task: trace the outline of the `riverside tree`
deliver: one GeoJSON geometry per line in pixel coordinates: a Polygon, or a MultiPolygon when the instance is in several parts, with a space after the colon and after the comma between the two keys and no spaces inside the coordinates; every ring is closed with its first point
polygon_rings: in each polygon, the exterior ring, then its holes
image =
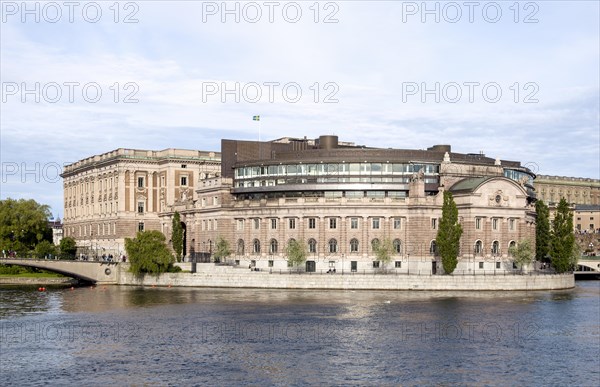
{"type": "Polygon", "coordinates": [[[386,266],[391,260],[393,251],[393,243],[388,237],[382,240],[384,241],[379,241],[375,242],[372,246],[378,261],[382,262],[383,270],[386,266]]]}
{"type": "Polygon", "coordinates": [[[524,239],[515,246],[509,247],[509,254],[513,256],[514,262],[520,267],[521,273],[523,270],[523,266],[528,264],[532,262],[535,254],[531,241],[528,239],[524,239]]]}
{"type": "Polygon", "coordinates": [[[71,237],[65,237],[61,239],[59,246],[60,254],[60,258],[63,259],[71,259],[69,260],[75,259],[75,256],[77,248],[76,245],[76,241],[71,237]]]}
{"type": "Polygon", "coordinates": [[[8,250],[14,250],[21,256],[25,255],[29,252],[34,249],[37,244],[44,240],[52,242],[52,231],[48,224],[48,220],[51,216],[49,206],[37,203],[34,199],[27,200],[23,199],[16,200],[8,198],[4,200],[0,200],[0,243],[1,249],[8,250]]]}
{"type": "Polygon", "coordinates": [[[217,239],[215,248],[217,249],[213,255],[215,260],[215,262],[220,262],[230,256],[232,253],[229,242],[225,239],[220,236],[217,239]]]}
{"type": "Polygon", "coordinates": [[[549,211],[548,206],[541,200],[536,201],[536,213],[537,217],[536,226],[536,252],[535,256],[538,261],[542,261],[548,256],[550,245],[550,232],[549,211]]]}
{"type": "Polygon", "coordinates": [[[171,238],[173,250],[175,251],[176,258],[179,263],[181,260],[183,249],[183,229],[180,218],[180,214],[176,211],[174,214],[172,222],[172,236],[171,238]]]}
{"type": "Polygon", "coordinates": [[[461,236],[463,231],[461,226],[458,221],[458,211],[451,192],[445,190],[443,196],[442,218],[440,219],[439,226],[436,238],[436,243],[438,251],[442,259],[442,263],[445,273],[450,274],[455,270],[458,262],[457,258],[459,253],[459,245],[461,236]]]}
{"type": "Polygon", "coordinates": [[[576,256],[577,252],[575,238],[573,230],[573,218],[567,202],[563,197],[557,207],[555,216],[552,224],[553,228],[551,233],[550,250],[551,261],[554,268],[557,273],[562,273],[573,270],[576,266],[578,257],[576,256]]]}
{"type": "Polygon", "coordinates": [[[288,257],[288,266],[293,267],[298,266],[302,264],[306,261],[307,253],[306,247],[305,247],[304,243],[298,241],[293,238],[289,243],[287,248],[286,253],[288,257]]]}
{"type": "Polygon", "coordinates": [[[167,246],[165,236],[159,231],[154,230],[138,232],[136,238],[125,238],[125,247],[131,266],[131,271],[138,275],[147,273],[157,275],[169,271],[174,264],[174,258],[167,246]]]}

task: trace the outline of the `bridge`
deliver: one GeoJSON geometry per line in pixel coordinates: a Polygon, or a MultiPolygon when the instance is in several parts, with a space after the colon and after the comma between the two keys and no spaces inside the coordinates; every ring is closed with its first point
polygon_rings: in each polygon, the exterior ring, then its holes
{"type": "Polygon", "coordinates": [[[574,273],[577,279],[600,279],[600,257],[586,256],[582,257],[578,260],[577,269],[574,273]]]}
{"type": "Polygon", "coordinates": [[[1,258],[0,263],[14,265],[37,268],[54,272],[78,279],[83,281],[102,284],[115,284],[118,282],[119,262],[82,261],[37,259],[1,258]]]}

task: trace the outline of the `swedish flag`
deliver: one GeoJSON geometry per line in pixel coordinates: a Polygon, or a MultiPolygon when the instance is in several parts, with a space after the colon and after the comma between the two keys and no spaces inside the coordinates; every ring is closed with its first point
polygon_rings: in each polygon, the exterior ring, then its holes
{"type": "Polygon", "coordinates": [[[254,117],[253,115],[253,120],[256,121],[260,121],[260,117],[259,115],[255,115],[254,117]]]}

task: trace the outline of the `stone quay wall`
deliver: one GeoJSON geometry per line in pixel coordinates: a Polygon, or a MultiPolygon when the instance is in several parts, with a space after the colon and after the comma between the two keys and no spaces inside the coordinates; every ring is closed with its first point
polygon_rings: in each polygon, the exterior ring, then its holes
{"type": "Polygon", "coordinates": [[[290,274],[269,273],[268,271],[251,271],[247,269],[209,264],[198,264],[197,273],[165,273],[159,276],[146,275],[142,277],[138,277],[129,272],[126,265],[121,265],[118,277],[118,285],[151,286],[195,287],[244,288],[301,289],[371,290],[451,290],[456,291],[547,290],[569,289],[575,286],[574,274],[520,275],[498,275],[494,276],[472,275],[405,275],[383,274],[316,274],[312,273],[290,274]]]}

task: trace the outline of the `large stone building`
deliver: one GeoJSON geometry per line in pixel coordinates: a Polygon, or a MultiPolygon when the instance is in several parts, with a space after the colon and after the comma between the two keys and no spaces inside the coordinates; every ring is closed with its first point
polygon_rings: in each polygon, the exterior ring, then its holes
{"type": "Polygon", "coordinates": [[[169,149],[158,151],[119,148],[110,152],[90,157],[66,166],[63,172],[64,202],[63,233],[65,237],[75,237],[80,254],[91,256],[111,255],[118,256],[124,253],[124,238],[134,236],[138,230],[161,229],[159,214],[175,203],[191,203],[194,199],[199,180],[216,176],[220,173],[220,153],[193,150],[169,149]]]}
{"type": "Polygon", "coordinates": [[[270,270],[287,270],[286,248],[292,239],[303,242],[308,253],[305,269],[309,271],[372,271],[382,266],[374,254],[373,245],[388,239],[393,245],[392,267],[401,272],[420,272],[441,271],[435,243],[445,189],[452,192],[458,207],[460,220],[464,230],[461,240],[458,271],[471,272],[513,269],[512,259],[508,252],[510,246],[524,239],[535,240],[533,173],[518,162],[491,158],[481,154],[454,154],[449,145],[436,145],[426,150],[380,149],[339,142],[336,136],[322,136],[316,140],[285,138],[268,142],[222,140],[221,176],[207,177],[198,182],[195,196],[186,202],[174,202],[160,213],[161,229],[169,239],[173,213],[178,211],[185,226],[185,249],[187,257],[206,258],[215,252],[218,238],[227,239],[233,251],[232,259],[241,265],[270,270]]]}
{"type": "Polygon", "coordinates": [[[564,197],[570,205],[600,205],[600,180],[598,179],[556,176],[544,175],[537,175],[534,184],[536,191],[537,197],[552,206],[556,204],[564,197]]]}

